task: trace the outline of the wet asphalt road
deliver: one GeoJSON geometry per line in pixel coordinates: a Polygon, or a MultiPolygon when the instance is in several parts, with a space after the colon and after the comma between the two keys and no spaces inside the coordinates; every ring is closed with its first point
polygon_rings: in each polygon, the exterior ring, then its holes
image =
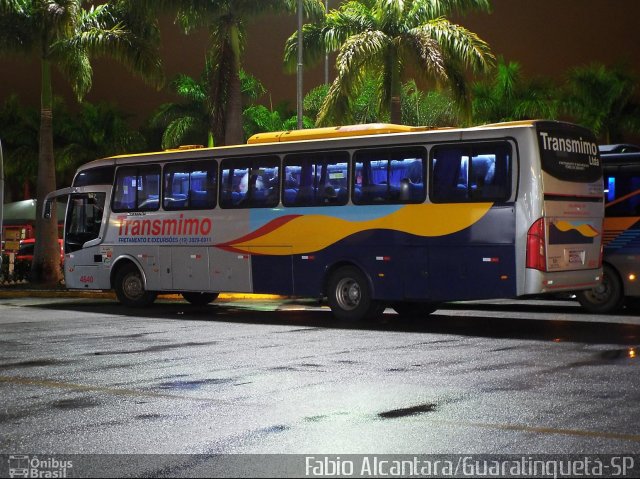
{"type": "Polygon", "coordinates": [[[572,302],[519,301],[449,305],[421,321],[400,321],[388,309],[383,323],[352,326],[335,322],[326,308],[287,301],[234,301],[196,308],[177,301],[162,301],[145,310],[127,310],[111,300],[24,298],[0,300],[0,454],[143,453],[207,454],[232,453],[374,454],[379,453],[433,454],[466,453],[520,454],[543,453],[636,453],[640,452],[640,318],[630,314],[609,317],[587,316],[572,302]]]}

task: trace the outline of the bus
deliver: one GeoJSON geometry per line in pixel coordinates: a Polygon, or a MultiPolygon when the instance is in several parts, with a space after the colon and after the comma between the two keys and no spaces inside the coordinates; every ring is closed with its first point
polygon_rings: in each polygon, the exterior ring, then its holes
{"type": "Polygon", "coordinates": [[[375,317],[388,306],[403,316],[427,315],[447,301],[507,298],[592,288],[601,281],[601,232],[603,216],[603,180],[597,144],[592,132],[572,124],[549,121],[525,121],[466,128],[435,129],[384,124],[356,125],[253,135],[246,145],[186,149],[104,158],[79,167],[71,187],[48,194],[45,215],[51,215],[49,205],[56,196],[68,195],[64,226],[65,280],[68,289],[114,289],[120,302],[130,306],[147,306],[161,293],[179,293],[192,304],[209,304],[221,292],[263,293],[324,299],[337,319],[351,321],[375,317]]]}
{"type": "Polygon", "coordinates": [[[593,289],[579,292],[576,297],[585,309],[593,313],[613,313],[625,306],[637,309],[640,304],[640,146],[626,145],[601,145],[600,149],[603,168],[604,184],[605,214],[603,240],[604,249],[603,266],[603,281],[593,289]]]}

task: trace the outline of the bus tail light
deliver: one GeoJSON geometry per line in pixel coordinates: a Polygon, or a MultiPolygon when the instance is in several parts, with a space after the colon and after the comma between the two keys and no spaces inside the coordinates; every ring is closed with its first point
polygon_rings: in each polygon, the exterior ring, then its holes
{"type": "Polygon", "coordinates": [[[531,226],[527,234],[526,267],[542,271],[546,271],[546,258],[545,223],[544,218],[540,218],[531,226]]]}

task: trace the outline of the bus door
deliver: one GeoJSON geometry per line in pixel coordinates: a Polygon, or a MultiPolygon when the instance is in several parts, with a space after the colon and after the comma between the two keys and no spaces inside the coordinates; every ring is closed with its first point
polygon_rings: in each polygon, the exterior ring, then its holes
{"type": "Polygon", "coordinates": [[[44,215],[50,217],[51,212],[50,202],[55,196],[68,195],[68,200],[64,225],[65,281],[68,288],[110,289],[109,270],[111,259],[108,249],[100,246],[104,237],[108,215],[104,211],[108,196],[111,190],[111,186],[92,186],[90,187],[77,187],[67,188],[47,195],[45,202],[44,215]]]}

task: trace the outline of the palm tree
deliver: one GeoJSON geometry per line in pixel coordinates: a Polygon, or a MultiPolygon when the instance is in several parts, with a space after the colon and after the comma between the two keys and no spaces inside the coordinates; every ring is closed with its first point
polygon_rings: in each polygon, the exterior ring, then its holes
{"type": "Polygon", "coordinates": [[[57,222],[54,216],[47,220],[43,219],[41,213],[45,195],[56,189],[52,126],[53,122],[52,108],[53,96],[51,77],[52,67],[56,67],[66,76],[78,98],[82,98],[91,88],[92,71],[90,58],[95,55],[111,55],[131,69],[156,82],[161,80],[160,62],[156,47],[159,39],[156,22],[147,17],[144,10],[139,9],[135,0],[118,0],[101,5],[85,8],[86,0],[1,0],[0,5],[0,53],[37,53],[41,67],[41,101],[37,195],[36,243],[32,269],[35,280],[56,284],[60,278],[57,236],[57,222]]]}
{"type": "Polygon", "coordinates": [[[402,123],[407,125],[440,127],[453,126],[458,126],[461,122],[461,113],[452,96],[446,91],[435,90],[426,92],[419,89],[415,81],[411,80],[403,85],[402,90],[401,104],[402,108],[402,123]]]}
{"type": "Polygon", "coordinates": [[[575,68],[568,73],[567,91],[563,106],[575,121],[591,129],[606,143],[619,142],[623,141],[623,132],[636,133],[640,132],[640,105],[634,98],[637,91],[637,80],[622,66],[608,68],[601,64],[593,64],[588,66],[575,68]]]}
{"type": "MultiPolygon", "coordinates": [[[[326,52],[339,51],[336,62],[337,74],[321,111],[320,122],[324,124],[351,121],[352,102],[368,74],[378,78],[378,95],[381,111],[389,111],[392,122],[401,122],[400,98],[402,81],[413,75],[421,81],[435,80],[450,85],[459,100],[467,98],[465,71],[467,67],[478,72],[484,72],[493,64],[494,58],[487,43],[468,30],[445,19],[446,15],[474,10],[489,11],[489,0],[350,0],[328,14],[323,25],[306,24],[303,30],[305,63],[315,63],[323,58],[326,52]]],[[[297,32],[287,40],[285,48],[285,66],[290,70],[294,69],[297,57],[297,32]]]]}
{"type": "Polygon", "coordinates": [[[303,113],[314,121],[314,126],[318,125],[316,122],[324,100],[328,94],[329,84],[322,84],[312,89],[304,96],[303,103],[303,113]]]}
{"type": "Polygon", "coordinates": [[[474,123],[485,123],[540,118],[555,119],[558,115],[558,103],[554,96],[554,89],[548,82],[541,80],[526,80],[522,77],[520,64],[516,62],[506,63],[504,59],[499,58],[494,80],[475,83],[472,88],[473,92],[472,113],[474,123]]]}
{"type": "Polygon", "coordinates": [[[184,102],[163,104],[155,111],[150,121],[151,128],[158,128],[163,130],[161,144],[162,149],[173,148],[185,144],[201,144],[205,139],[209,147],[214,146],[213,134],[209,129],[211,122],[208,93],[206,72],[199,81],[187,75],[181,74],[174,79],[170,85],[177,95],[184,99],[184,102]]]}
{"type": "Polygon", "coordinates": [[[8,198],[13,201],[20,199],[30,199],[32,190],[35,185],[33,181],[37,174],[38,158],[38,133],[39,121],[38,112],[33,108],[23,106],[16,95],[11,95],[0,108],[0,130],[2,136],[4,151],[4,163],[8,198]]]}
{"type": "MultiPolygon", "coordinates": [[[[185,144],[201,144],[205,139],[209,148],[215,145],[213,134],[210,128],[212,123],[212,101],[209,95],[209,86],[212,69],[210,63],[206,62],[205,69],[199,80],[183,74],[179,75],[172,81],[170,86],[178,96],[182,97],[186,101],[179,103],[169,103],[161,105],[153,115],[150,122],[152,128],[160,128],[162,132],[161,148],[173,148],[185,144]]],[[[243,106],[254,102],[266,92],[264,86],[258,79],[241,69],[239,73],[241,85],[241,94],[243,106]]]]}
{"type": "MultiPolygon", "coordinates": [[[[402,124],[420,126],[455,126],[461,123],[459,110],[454,100],[447,91],[431,91],[427,92],[420,90],[415,81],[411,80],[402,85],[401,100],[402,124]]],[[[351,118],[354,123],[389,122],[389,111],[381,112],[378,104],[376,79],[367,76],[364,80],[359,92],[351,101],[352,109],[351,118]]],[[[317,120],[323,103],[329,91],[329,86],[324,84],[311,90],[304,98],[304,113],[317,124],[317,120]]]]}
{"type": "MultiPolygon", "coordinates": [[[[212,66],[212,73],[209,84],[209,97],[211,101],[211,126],[216,144],[223,145],[243,143],[241,85],[239,73],[241,69],[243,52],[245,48],[247,24],[256,17],[269,13],[294,13],[297,6],[297,0],[156,0],[152,1],[146,0],[146,4],[161,8],[172,7],[178,9],[177,18],[187,34],[197,29],[207,28],[210,38],[210,45],[208,51],[208,60],[212,66]]],[[[314,19],[322,18],[324,14],[324,7],[320,0],[304,0],[304,7],[307,17],[314,19]]]]}

